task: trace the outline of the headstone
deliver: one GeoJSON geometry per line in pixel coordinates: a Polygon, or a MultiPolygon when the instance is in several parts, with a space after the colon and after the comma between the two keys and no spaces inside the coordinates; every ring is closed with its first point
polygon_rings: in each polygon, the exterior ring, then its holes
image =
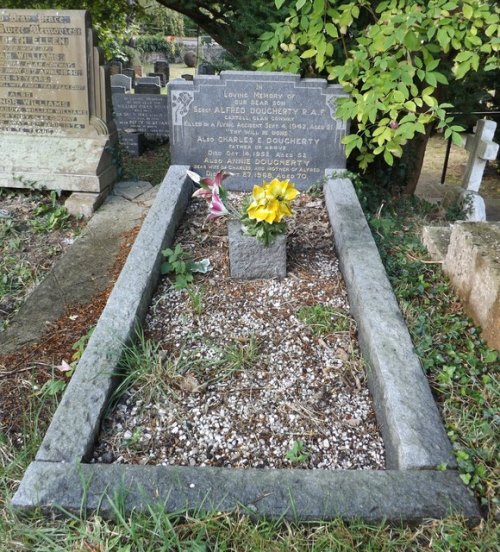
{"type": "Polygon", "coordinates": [[[131,79],[131,87],[134,87],[135,85],[135,81],[136,77],[135,70],[133,69],[128,68],[124,68],[123,70],[123,74],[131,79]]]}
{"type": "Polygon", "coordinates": [[[144,148],[144,136],[142,133],[134,132],[125,132],[119,131],[119,140],[120,144],[125,150],[128,154],[134,156],[139,156],[143,154],[144,148]]]}
{"type": "Polygon", "coordinates": [[[165,82],[168,82],[170,77],[170,72],[169,63],[166,61],[157,61],[155,62],[154,63],[154,72],[157,73],[161,73],[165,76],[164,77],[165,82]]]}
{"type": "Polygon", "coordinates": [[[161,137],[168,137],[169,133],[168,112],[168,97],[164,95],[159,95],[123,94],[113,96],[113,106],[116,120],[116,124],[119,131],[132,131],[155,135],[161,137]]]}
{"type": "Polygon", "coordinates": [[[0,186],[23,188],[30,187],[35,183],[49,189],[92,192],[99,192],[113,183],[116,177],[116,168],[109,150],[117,136],[109,133],[114,129],[111,113],[109,78],[106,74],[102,52],[94,46],[94,38],[87,13],[82,10],[36,10],[0,9],[0,186]]]}
{"type": "Polygon", "coordinates": [[[160,84],[162,87],[165,86],[167,81],[166,82],[165,76],[163,73],[159,73],[153,72],[155,73],[148,73],[148,77],[158,77],[160,80],[160,84]]]}
{"type": "Polygon", "coordinates": [[[192,74],[183,74],[182,73],[181,78],[188,81],[193,81],[193,77],[194,78],[192,74]]]}
{"type": "Polygon", "coordinates": [[[211,64],[207,63],[203,63],[198,66],[198,74],[201,75],[215,75],[215,69],[211,64]]]}
{"type": "Polygon", "coordinates": [[[126,91],[127,91],[131,90],[132,84],[132,79],[128,76],[124,74],[117,74],[111,76],[110,79],[111,86],[124,87],[126,91]]]}
{"type": "Polygon", "coordinates": [[[142,77],[143,73],[143,69],[141,65],[134,65],[133,68],[136,77],[142,77]]]}
{"type": "Polygon", "coordinates": [[[122,86],[111,86],[111,93],[114,94],[125,94],[126,92],[126,88],[122,86]]]}
{"type": "Polygon", "coordinates": [[[480,187],[484,171],[488,160],[495,160],[498,153],[499,145],[493,141],[497,125],[497,123],[490,120],[482,119],[477,122],[475,133],[467,136],[466,148],[470,153],[465,173],[464,174],[462,185],[465,189],[478,192],[480,187]]]}
{"type": "Polygon", "coordinates": [[[341,141],[347,131],[347,123],[335,117],[337,100],[346,95],[339,85],[328,85],[324,79],[302,79],[297,75],[278,73],[226,71],[219,76],[196,76],[193,82],[178,80],[169,82],[171,164],[191,165],[199,174],[214,174],[224,167],[236,175],[228,180],[228,187],[237,190],[249,190],[257,183],[275,178],[288,179],[303,190],[324,179],[326,169],[345,169],[345,154],[341,141]]]}
{"type": "Polygon", "coordinates": [[[122,62],[121,62],[117,60],[113,60],[108,63],[108,64],[110,71],[110,75],[114,75],[121,74],[122,72],[123,67],[122,62]]]}
{"type": "Polygon", "coordinates": [[[191,51],[186,51],[183,57],[183,60],[187,67],[194,68],[196,65],[197,61],[197,57],[195,52],[191,51]]]}
{"type": "Polygon", "coordinates": [[[160,95],[161,93],[161,86],[157,84],[151,83],[139,84],[141,83],[136,83],[135,89],[135,93],[136,95],[145,94],[151,94],[160,95]]]}
{"type": "Polygon", "coordinates": [[[148,76],[144,77],[141,77],[136,79],[136,85],[149,84],[155,84],[159,86],[161,86],[161,80],[159,76],[148,76]]]}

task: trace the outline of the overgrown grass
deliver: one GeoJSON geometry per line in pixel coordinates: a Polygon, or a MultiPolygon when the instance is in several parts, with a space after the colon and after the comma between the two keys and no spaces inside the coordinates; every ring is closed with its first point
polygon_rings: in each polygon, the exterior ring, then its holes
{"type": "MultiPolygon", "coordinates": [[[[426,263],[427,257],[417,237],[417,231],[429,208],[416,202],[386,206],[379,215],[371,217],[383,258],[420,356],[442,407],[446,426],[454,445],[462,476],[484,506],[490,508],[490,513],[478,527],[470,529],[462,519],[430,520],[414,528],[356,522],[346,523],[339,520],[310,524],[294,524],[281,521],[252,520],[242,513],[224,514],[219,513],[167,514],[155,507],[146,514],[125,514],[116,500],[114,521],[104,520],[99,514],[62,520],[43,517],[38,511],[26,516],[18,516],[9,508],[8,503],[24,471],[39,445],[41,432],[37,422],[39,409],[53,407],[50,397],[33,396],[31,411],[26,413],[26,426],[20,441],[12,443],[4,434],[0,438],[0,551],[134,551],[234,551],[305,552],[362,550],[375,552],[431,550],[439,552],[496,551],[500,536],[492,511],[498,503],[494,495],[498,469],[498,458],[495,439],[498,428],[498,367],[493,352],[482,341],[477,330],[464,314],[439,266],[426,263]]],[[[233,351],[233,361],[243,368],[254,353],[233,351]]],[[[159,351],[149,350],[153,359],[159,351]]]]}
{"type": "Polygon", "coordinates": [[[478,497],[483,507],[498,514],[498,474],[500,470],[498,445],[500,400],[499,371],[499,354],[487,346],[480,335],[480,331],[465,313],[439,264],[430,263],[425,249],[419,239],[421,228],[426,222],[426,216],[437,216],[429,205],[414,199],[390,203],[373,214],[370,221],[387,271],[413,339],[414,345],[440,404],[449,438],[452,443],[462,479],[478,497]]]}
{"type": "Polygon", "coordinates": [[[163,180],[170,164],[170,156],[168,143],[159,141],[151,141],[146,144],[146,151],[139,157],[132,156],[123,151],[121,153],[122,172],[121,177],[122,180],[140,181],[146,181],[154,186],[160,184],[163,180]]]}

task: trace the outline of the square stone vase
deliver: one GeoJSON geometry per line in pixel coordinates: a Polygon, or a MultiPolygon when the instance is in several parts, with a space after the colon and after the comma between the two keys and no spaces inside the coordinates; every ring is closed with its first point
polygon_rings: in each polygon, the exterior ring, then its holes
{"type": "Polygon", "coordinates": [[[242,230],[242,224],[238,221],[229,221],[228,225],[230,276],[237,279],[250,279],[281,278],[286,277],[286,235],[278,235],[270,246],[266,246],[254,237],[245,235],[242,230]]]}

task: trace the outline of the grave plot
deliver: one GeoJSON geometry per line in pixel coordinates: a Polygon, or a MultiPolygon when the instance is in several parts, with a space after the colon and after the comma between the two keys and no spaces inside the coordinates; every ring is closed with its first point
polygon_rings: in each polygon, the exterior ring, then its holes
{"type": "Polygon", "coordinates": [[[196,275],[195,286],[179,291],[172,286],[172,278],[165,278],[154,296],[145,321],[144,331],[157,345],[140,367],[132,360],[140,353],[131,351],[129,359],[138,371],[136,382],[132,373],[125,383],[123,397],[105,422],[92,461],[128,463],[197,466],[348,469],[384,469],[383,441],[377,427],[357,342],[355,324],[350,314],[346,290],[334,251],[330,227],[323,199],[304,193],[294,202],[296,214],[289,225],[287,278],[279,280],[236,280],[229,277],[226,221],[206,222],[206,205],[197,199],[190,204],[175,239],[193,259],[209,258],[214,268],[207,275],[196,275]]]}
{"type": "Polygon", "coordinates": [[[477,505],[456,473],[452,452],[424,375],[417,359],[350,180],[326,176],[325,198],[340,263],[348,291],[351,313],[355,317],[362,352],[368,365],[368,379],[378,423],[382,431],[386,458],[386,469],[349,470],[341,469],[239,469],[209,466],[91,464],[100,425],[115,387],[118,361],[135,333],[137,321],[143,320],[158,278],[162,249],[172,244],[175,231],[189,201],[193,186],[186,177],[187,166],[174,166],[169,170],[85,351],[61,401],[34,461],[28,468],[12,502],[17,509],[40,507],[47,510],[58,508],[76,512],[98,510],[104,515],[113,515],[112,501],[119,497],[125,511],[144,510],[155,503],[170,511],[189,510],[230,511],[239,508],[261,516],[308,520],[341,518],[348,519],[412,521],[445,516],[457,511],[474,522],[479,516],[477,505]]]}

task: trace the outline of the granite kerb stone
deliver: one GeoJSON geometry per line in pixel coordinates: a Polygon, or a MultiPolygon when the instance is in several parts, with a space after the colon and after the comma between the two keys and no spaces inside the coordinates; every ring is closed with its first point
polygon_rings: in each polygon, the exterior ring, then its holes
{"type": "Polygon", "coordinates": [[[389,469],[433,469],[442,464],[452,467],[456,466],[451,446],[420,362],[414,351],[412,341],[388,279],[377,248],[350,180],[346,178],[330,178],[325,185],[326,204],[333,231],[339,261],[347,288],[351,310],[357,323],[360,346],[368,365],[368,381],[378,422],[382,432],[386,453],[386,464],[389,469]]]}
{"type": "Polygon", "coordinates": [[[176,227],[188,203],[192,185],[186,174],[187,166],[176,166],[170,168],[162,184],[155,203],[150,209],[102,314],[58,407],[36,456],[36,460],[55,462],[79,462],[90,454],[99,428],[100,420],[116,382],[117,365],[124,350],[134,336],[137,322],[142,320],[153,290],[159,277],[159,268],[161,261],[161,250],[172,242],[176,227]]]}
{"type": "Polygon", "coordinates": [[[388,471],[266,470],[237,470],[202,467],[97,465],[81,463],[89,459],[109,397],[114,387],[116,366],[124,347],[133,337],[136,321],[142,320],[159,273],[160,253],[172,240],[177,225],[188,203],[191,187],[186,176],[187,166],[172,166],[144,223],[110,298],[52,421],[34,462],[30,465],[11,504],[21,509],[41,507],[47,510],[61,508],[71,511],[96,511],[113,513],[109,498],[122,492],[127,510],[145,510],[153,501],[170,511],[182,509],[230,511],[240,506],[260,516],[307,520],[334,518],[418,522],[425,518],[440,518],[455,511],[476,522],[480,518],[477,504],[453,469],[442,472],[434,469],[438,464],[454,465],[451,449],[424,375],[416,376],[412,352],[398,355],[397,348],[406,346],[402,316],[392,309],[384,310],[371,323],[364,320],[374,312],[359,306],[373,290],[384,302],[391,289],[379,258],[381,270],[358,272],[355,265],[371,264],[378,253],[351,184],[347,179],[330,179],[326,185],[326,200],[347,285],[353,313],[357,321],[364,354],[373,364],[370,377],[378,421],[381,426],[388,457],[388,471]],[[365,248],[353,242],[352,232],[362,232],[356,239],[366,243],[365,248]],[[357,263],[345,253],[354,245],[352,257],[361,254],[357,263]],[[381,315],[393,317],[378,329],[381,315]],[[389,331],[392,324],[398,329],[389,331]]]}
{"type": "Polygon", "coordinates": [[[126,512],[145,511],[156,506],[169,512],[182,511],[206,512],[239,510],[256,517],[281,518],[304,521],[327,520],[339,517],[346,520],[361,519],[371,523],[380,521],[418,523],[425,519],[445,517],[456,513],[467,518],[470,525],[475,525],[481,520],[475,501],[455,471],[379,471],[273,470],[251,469],[240,470],[211,467],[200,468],[173,466],[106,465],[92,464],[69,464],[34,462],[29,467],[12,504],[20,510],[29,510],[35,504],[50,514],[58,507],[75,514],[98,511],[103,517],[114,518],[116,511],[111,502],[120,497],[126,512]]]}

